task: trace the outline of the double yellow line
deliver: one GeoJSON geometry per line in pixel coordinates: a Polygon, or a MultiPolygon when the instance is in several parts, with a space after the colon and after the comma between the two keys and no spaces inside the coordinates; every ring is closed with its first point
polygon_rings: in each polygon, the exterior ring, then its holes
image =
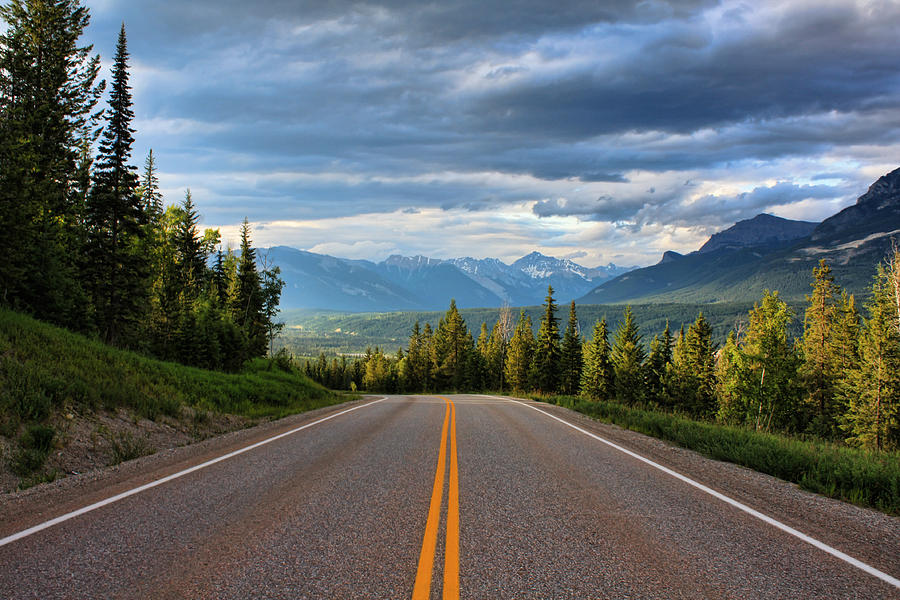
{"type": "Polygon", "coordinates": [[[431,499],[413,593],[412,600],[429,600],[443,495],[448,437],[449,429],[450,465],[445,551],[443,577],[443,600],[459,600],[459,500],[457,451],[455,417],[455,405],[449,398],[441,397],[446,403],[446,410],[443,425],[437,466],[431,499]]]}

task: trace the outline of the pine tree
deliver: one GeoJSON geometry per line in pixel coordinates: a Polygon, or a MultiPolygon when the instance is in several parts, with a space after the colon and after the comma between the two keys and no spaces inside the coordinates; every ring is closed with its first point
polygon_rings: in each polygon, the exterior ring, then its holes
{"type": "Polygon", "coordinates": [[[505,369],[506,380],[511,389],[518,391],[527,391],[529,384],[529,377],[534,351],[535,343],[531,319],[522,309],[514,332],[509,344],[505,369]]]}
{"type": "Polygon", "coordinates": [[[235,278],[229,294],[229,303],[233,320],[244,333],[248,341],[248,348],[249,356],[264,356],[266,352],[266,324],[263,312],[264,301],[260,277],[256,265],[256,250],[251,246],[249,221],[245,218],[242,224],[240,254],[237,263],[235,278]]]}
{"type": "Polygon", "coordinates": [[[191,191],[187,188],[184,200],[180,208],[173,236],[179,275],[179,285],[191,300],[196,299],[205,286],[207,268],[206,263],[208,257],[204,249],[197,225],[199,221],[199,216],[192,201],[191,191]]]}
{"type": "Polygon", "coordinates": [[[140,180],[138,191],[139,196],[143,205],[143,211],[147,216],[150,221],[158,221],[164,211],[163,204],[163,198],[159,188],[159,182],[157,172],[156,160],[151,148],[145,161],[145,168],[140,180]]]}
{"type": "Polygon", "coordinates": [[[497,321],[492,329],[488,344],[487,361],[487,385],[490,389],[502,392],[505,386],[505,366],[509,344],[513,331],[511,320],[511,312],[508,306],[504,305],[501,309],[497,321]]]}
{"type": "Polygon", "coordinates": [[[732,422],[752,425],[755,429],[767,431],[774,429],[796,431],[802,427],[798,410],[802,391],[798,371],[800,363],[799,355],[788,337],[788,326],[793,316],[791,309],[779,298],[778,293],[766,290],[762,301],[755,304],[749,315],[749,325],[744,339],[739,341],[738,350],[729,356],[730,367],[725,374],[720,363],[719,373],[724,379],[719,382],[719,391],[727,390],[727,397],[720,397],[720,416],[732,422]],[[723,400],[729,404],[724,411],[721,405],[723,400]]]}
{"type": "Polygon", "coordinates": [[[0,34],[0,231],[0,304],[13,306],[55,323],[78,327],[84,323],[88,304],[79,272],[82,256],[83,208],[86,175],[90,168],[90,145],[98,115],[93,112],[105,85],[95,83],[100,68],[99,55],[91,56],[92,46],[78,46],[78,41],[89,22],[89,11],[76,0],[11,0],[0,8],[5,27],[0,34]]]}
{"type": "Polygon", "coordinates": [[[87,205],[89,278],[98,326],[102,337],[108,342],[115,343],[125,341],[143,315],[146,304],[144,300],[148,291],[148,271],[146,258],[141,255],[140,241],[144,232],[141,225],[147,221],[136,191],[138,180],[135,167],[128,164],[134,139],[131,124],[133,117],[131,90],[128,80],[128,53],[124,24],[120,30],[112,72],[112,83],[106,123],[99,148],[98,163],[87,205]]]}
{"type": "Polygon", "coordinates": [[[449,387],[460,389],[465,385],[467,362],[469,358],[468,354],[472,349],[472,338],[456,306],[455,300],[451,299],[450,306],[447,312],[439,322],[438,327],[433,336],[433,349],[432,353],[433,373],[439,390],[449,387]]]}
{"type": "Polygon", "coordinates": [[[605,317],[594,324],[592,340],[586,345],[584,355],[584,366],[581,382],[581,393],[596,401],[612,399],[615,395],[614,386],[614,374],[610,354],[609,336],[606,318],[605,317]]]}
{"type": "Polygon", "coordinates": [[[717,411],[716,394],[716,347],[712,339],[712,331],[710,325],[701,312],[696,320],[688,329],[686,333],[682,332],[675,346],[667,374],[667,392],[671,404],[697,417],[705,418],[713,416],[717,411]]]}
{"type": "Polygon", "coordinates": [[[815,415],[812,427],[814,432],[821,436],[830,437],[836,433],[839,408],[836,404],[836,387],[839,374],[838,367],[839,356],[836,352],[836,344],[842,344],[836,337],[836,324],[839,318],[839,309],[838,302],[840,289],[835,283],[831,270],[822,258],[818,267],[813,270],[814,279],[812,294],[806,297],[808,304],[805,314],[803,336],[800,347],[803,360],[801,367],[801,373],[806,389],[806,401],[809,411],[815,415]]]}
{"type": "Polygon", "coordinates": [[[880,450],[900,447],[900,332],[895,301],[893,279],[895,275],[892,269],[879,265],[872,291],[872,297],[867,304],[868,316],[864,318],[859,347],[859,362],[857,368],[850,372],[843,390],[847,400],[848,409],[842,426],[848,435],[847,442],[865,447],[880,450]]]}
{"type": "Polygon", "coordinates": [[[614,374],[616,400],[630,406],[642,403],[645,398],[644,358],[646,357],[638,327],[634,320],[633,313],[629,305],[624,312],[623,320],[617,329],[613,346],[610,353],[614,374]]]}
{"type": "Polygon", "coordinates": [[[406,358],[408,366],[406,380],[406,386],[410,391],[421,392],[426,390],[428,375],[428,367],[429,357],[428,350],[425,346],[420,328],[419,320],[416,320],[409,342],[406,358]]]}
{"type": "Polygon", "coordinates": [[[563,394],[574,395],[579,391],[584,361],[582,349],[583,343],[578,328],[575,302],[571,300],[567,327],[563,339],[561,347],[560,372],[560,388],[563,394]]]}
{"type": "Polygon", "coordinates": [[[662,406],[668,404],[668,397],[666,391],[666,373],[672,358],[672,338],[668,320],[662,336],[655,335],[651,341],[649,354],[647,360],[646,370],[647,384],[647,400],[662,406]]]}
{"type": "Polygon", "coordinates": [[[535,344],[532,367],[532,387],[545,394],[551,394],[557,391],[559,386],[560,370],[560,358],[561,354],[559,326],[556,314],[557,307],[553,298],[553,291],[552,286],[548,286],[548,292],[545,299],[544,310],[535,344]]]}

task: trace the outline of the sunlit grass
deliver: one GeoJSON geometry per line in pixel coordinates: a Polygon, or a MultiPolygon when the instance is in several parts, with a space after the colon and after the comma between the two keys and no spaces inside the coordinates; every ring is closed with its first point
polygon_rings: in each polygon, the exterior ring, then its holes
{"type": "Polygon", "coordinates": [[[891,514],[900,514],[900,453],[876,453],[821,441],[806,440],[713,423],[697,421],[678,415],[630,407],[610,402],[592,402],[580,398],[556,396],[536,399],[567,407],[599,420],[665,440],[715,459],[735,463],[798,484],[806,490],[879,510],[891,514]]]}

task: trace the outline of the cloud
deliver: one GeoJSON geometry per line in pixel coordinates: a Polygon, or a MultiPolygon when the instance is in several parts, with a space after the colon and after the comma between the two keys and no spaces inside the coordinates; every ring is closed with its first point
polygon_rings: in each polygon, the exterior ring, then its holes
{"type": "MultiPolygon", "coordinates": [[[[458,220],[488,221],[521,247],[517,252],[499,234],[478,238],[460,226],[461,248],[488,243],[497,255],[510,256],[566,242],[565,253],[599,253],[560,233],[611,224],[611,239],[627,256],[649,256],[639,252],[641,234],[649,243],[687,244],[688,234],[669,238],[652,228],[659,225],[706,233],[766,209],[785,215],[822,215],[853,201],[875,177],[895,167],[900,150],[900,79],[895,58],[900,52],[900,5],[843,0],[747,3],[739,0],[518,2],[514,3],[461,1],[438,3],[387,0],[379,3],[209,0],[175,3],[158,0],[86,0],[95,18],[87,34],[108,63],[120,23],[125,20],[132,57],[137,136],[134,164],[153,147],[170,202],[190,187],[207,223],[235,224],[245,215],[258,222],[338,222],[364,215],[354,235],[375,237],[383,215],[406,214],[441,229],[458,220]]],[[[397,252],[429,254],[434,235],[408,219],[422,239],[404,235],[396,244],[397,252]]]]}

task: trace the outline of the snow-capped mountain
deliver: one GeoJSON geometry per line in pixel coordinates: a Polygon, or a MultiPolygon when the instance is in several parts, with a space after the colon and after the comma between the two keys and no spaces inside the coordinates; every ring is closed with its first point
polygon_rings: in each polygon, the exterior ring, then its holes
{"type": "Polygon", "coordinates": [[[537,305],[543,302],[549,285],[553,285],[555,299],[561,304],[582,295],[603,281],[628,270],[614,265],[590,270],[570,260],[550,257],[534,252],[509,265],[496,258],[477,259],[468,257],[443,260],[420,256],[407,257],[396,255],[378,263],[364,260],[348,260],[281,247],[271,249],[275,262],[281,266],[286,285],[281,308],[321,308],[355,311],[382,311],[408,309],[439,310],[446,308],[453,297],[459,307],[496,307],[506,303],[514,306],[537,305]]]}

